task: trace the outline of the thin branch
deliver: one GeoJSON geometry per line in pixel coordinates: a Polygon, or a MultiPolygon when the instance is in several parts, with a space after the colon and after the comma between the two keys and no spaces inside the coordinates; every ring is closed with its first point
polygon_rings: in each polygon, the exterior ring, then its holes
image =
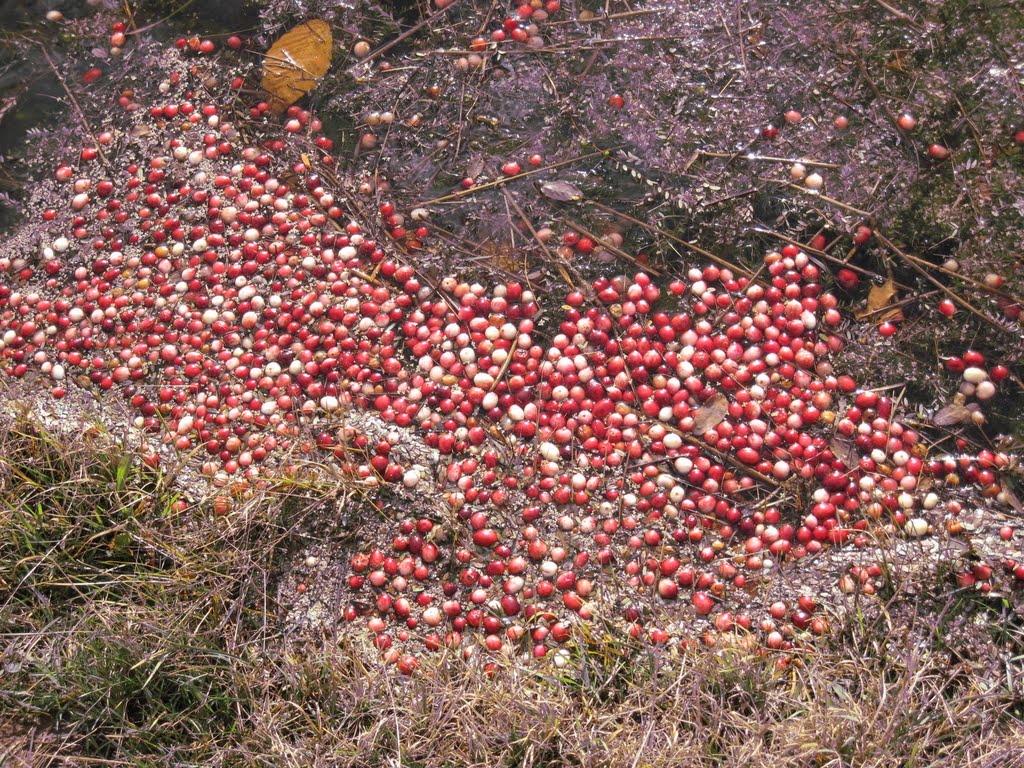
{"type": "MultiPolygon", "coordinates": [[[[800,248],[806,252],[817,256],[830,262],[875,279],[883,279],[883,276],[857,265],[849,263],[846,259],[840,259],[822,250],[817,249],[786,236],[773,230],[761,227],[753,227],[750,231],[767,235],[800,248]]],[[[903,290],[912,291],[913,287],[894,281],[893,285],[903,290]]]]}
{"type": "Polygon", "coordinates": [[[591,239],[616,255],[629,261],[638,267],[656,276],[660,276],[662,272],[651,265],[640,263],[634,256],[611,244],[606,242],[599,236],[582,226],[570,220],[566,222],[569,227],[579,233],[591,239]]]}
{"type": "Polygon", "coordinates": [[[908,14],[893,6],[884,0],[874,0],[874,2],[894,16],[904,21],[916,30],[920,32],[925,30],[920,23],[919,23],[908,14]]]}
{"type": "Polygon", "coordinates": [[[345,74],[350,74],[372,61],[417,32],[424,27],[430,25],[439,18],[445,15],[450,10],[460,4],[462,0],[453,0],[450,4],[443,9],[438,11],[407,30],[394,39],[369,54],[357,63],[345,70],[345,74]]]}
{"type": "Polygon", "coordinates": [[[900,257],[926,279],[950,297],[955,302],[1000,331],[1017,337],[1018,335],[1011,330],[1005,327],[986,314],[980,311],[954,291],[942,283],[919,264],[916,259],[912,259],[884,236],[876,231],[875,235],[879,242],[891,251],[900,257]]]}
{"type": "Polygon", "coordinates": [[[64,77],[59,71],[50,56],[46,48],[42,45],[39,46],[51,70],[60,83],[62,87],[72,104],[85,130],[93,140],[99,158],[108,171],[112,171],[111,166],[105,154],[80,105],[74,95],[69,88],[64,77]]]}
{"type": "Polygon", "coordinates": [[[585,200],[587,204],[614,215],[626,221],[655,232],[669,240],[722,266],[749,277],[754,274],[748,268],[735,264],[700,247],[695,244],[677,237],[658,227],[644,222],[629,215],[592,200],[585,200]]]}
{"type": "Polygon", "coordinates": [[[503,189],[502,191],[507,201],[517,213],[535,240],[540,246],[549,260],[557,266],[563,278],[573,290],[577,289],[570,276],[562,259],[548,248],[546,244],[539,236],[529,219],[507,189],[503,189]]]}
{"type": "Polygon", "coordinates": [[[798,159],[750,154],[745,155],[741,154],[716,152],[699,150],[699,155],[707,157],[722,158],[732,158],[750,161],[774,162],[791,164],[800,163],[806,166],[836,169],[842,167],[838,164],[811,160],[803,158],[798,159]]]}
{"type": "MultiPolygon", "coordinates": [[[[589,153],[518,174],[501,178],[494,181],[430,200],[415,203],[413,207],[423,207],[434,204],[454,200],[471,195],[483,190],[506,184],[506,183],[584,160],[595,156],[604,155],[608,150],[601,150],[589,153]]],[[[610,149],[618,149],[617,146],[610,149]]]]}
{"type": "Polygon", "coordinates": [[[802,193],[806,195],[812,196],[825,202],[834,205],[861,216],[865,218],[871,218],[874,214],[857,208],[825,195],[815,190],[811,190],[789,182],[780,182],[776,181],[775,183],[780,183],[784,186],[802,193]]]}

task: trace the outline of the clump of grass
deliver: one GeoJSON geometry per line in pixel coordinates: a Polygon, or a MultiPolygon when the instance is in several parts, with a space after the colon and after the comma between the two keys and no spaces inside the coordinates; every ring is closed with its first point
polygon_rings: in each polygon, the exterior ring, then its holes
{"type": "Polygon", "coordinates": [[[271,598],[289,536],[322,498],[315,487],[269,490],[220,519],[200,505],[181,511],[165,478],[144,468],[102,433],[56,437],[27,420],[0,430],[0,574],[4,598],[0,606],[4,685],[0,686],[0,723],[47,734],[34,753],[11,752],[29,764],[220,764],[249,766],[306,764],[438,766],[1011,765],[1024,746],[1020,682],[1021,638],[1017,630],[978,634],[978,656],[950,652],[948,638],[969,625],[966,603],[944,612],[926,602],[839,621],[832,638],[786,662],[738,638],[704,646],[656,648],[595,626],[575,634],[564,666],[513,660],[488,675],[477,663],[446,652],[427,659],[411,680],[382,665],[366,637],[340,631],[314,637],[285,636],[271,598]]]}
{"type": "Polygon", "coordinates": [[[900,657],[870,659],[859,649],[836,645],[781,671],[775,660],[735,649],[729,652],[701,649],[680,655],[662,654],[663,674],[653,681],[638,664],[635,676],[618,675],[619,694],[613,702],[596,702],[576,689],[512,666],[492,679],[448,658],[428,663],[412,681],[387,674],[352,675],[360,653],[354,649],[321,649],[318,655],[293,663],[289,698],[295,706],[264,707],[258,715],[260,742],[273,744],[286,762],[330,761],[344,765],[616,766],[815,765],[991,765],[1010,760],[1024,744],[1024,729],[1007,712],[1009,697],[986,688],[968,673],[952,675],[944,658],[908,650],[900,657]],[[325,686],[325,669],[333,670],[329,686],[325,686]]]}
{"type": "Polygon", "coordinates": [[[0,628],[5,638],[3,657],[7,681],[0,691],[0,710],[6,718],[45,722],[67,752],[111,759],[188,753],[198,759],[216,744],[211,734],[229,731],[246,706],[238,694],[238,675],[249,668],[233,655],[241,650],[234,639],[244,625],[267,626],[251,613],[259,603],[247,585],[254,562],[273,541],[273,525],[247,550],[236,536],[217,530],[214,518],[178,511],[176,494],[105,435],[92,429],[77,437],[57,436],[26,420],[0,432],[0,528],[7,532],[0,542],[0,628]]]}

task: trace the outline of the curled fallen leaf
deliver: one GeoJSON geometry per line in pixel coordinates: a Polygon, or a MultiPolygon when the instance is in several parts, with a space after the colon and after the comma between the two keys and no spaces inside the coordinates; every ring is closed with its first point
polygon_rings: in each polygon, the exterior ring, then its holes
{"type": "Polygon", "coordinates": [[[272,112],[278,114],[314,88],[329,69],[333,52],[333,39],[329,23],[322,20],[310,20],[297,25],[278,39],[267,52],[263,62],[262,88],[269,94],[268,103],[272,112]]]}
{"type": "Polygon", "coordinates": [[[562,181],[545,182],[540,189],[541,193],[548,198],[560,202],[576,202],[582,199],[583,195],[580,190],[570,183],[562,181]]]}
{"type": "Polygon", "coordinates": [[[950,426],[962,423],[969,419],[971,415],[971,411],[965,406],[961,404],[953,403],[939,410],[932,418],[932,423],[937,426],[950,426]]]}
{"type": "Polygon", "coordinates": [[[868,294],[866,309],[859,310],[854,314],[858,320],[869,319],[873,322],[883,322],[889,320],[900,320],[903,316],[902,310],[898,307],[893,307],[886,311],[882,311],[891,304],[896,297],[897,289],[891,277],[880,285],[872,285],[868,294]]]}
{"type": "Polygon", "coordinates": [[[467,165],[465,176],[469,178],[475,178],[483,172],[484,166],[484,159],[480,156],[474,156],[467,165]]]}
{"type": "Polygon", "coordinates": [[[708,430],[713,428],[723,421],[728,411],[728,398],[720,392],[712,396],[700,407],[695,411],[693,432],[698,435],[702,434],[708,430]]]}
{"type": "Polygon", "coordinates": [[[1002,484],[1002,492],[1007,503],[1019,514],[1024,512],[1024,506],[1022,506],[1021,502],[1008,484],[1002,484]]]}
{"type": "Polygon", "coordinates": [[[848,469],[852,469],[858,466],[860,459],[860,455],[855,442],[835,434],[829,441],[829,448],[832,452],[848,469]]]}

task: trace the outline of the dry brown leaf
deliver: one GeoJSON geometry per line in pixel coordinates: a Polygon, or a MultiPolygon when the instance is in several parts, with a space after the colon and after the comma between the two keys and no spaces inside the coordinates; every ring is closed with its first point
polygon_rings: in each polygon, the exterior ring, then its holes
{"type": "Polygon", "coordinates": [[[322,20],[311,20],[299,24],[279,38],[268,51],[263,62],[262,88],[269,94],[268,103],[272,112],[278,114],[314,88],[329,69],[333,53],[333,39],[329,23],[322,20]]]}
{"type": "Polygon", "coordinates": [[[484,166],[484,162],[483,158],[479,156],[475,156],[469,162],[466,169],[466,176],[469,178],[474,178],[478,176],[483,172],[484,166]]]}
{"type": "Polygon", "coordinates": [[[729,402],[727,397],[719,392],[712,396],[695,412],[693,432],[697,434],[702,434],[708,430],[713,428],[723,421],[728,411],[729,402]]]}
{"type": "Polygon", "coordinates": [[[855,442],[836,435],[829,440],[829,448],[835,457],[839,459],[848,469],[853,469],[858,466],[860,459],[860,455],[855,442]]]}
{"type": "Polygon", "coordinates": [[[541,187],[541,193],[548,198],[560,202],[575,202],[581,200],[583,196],[582,192],[569,182],[558,181],[544,183],[541,187]]]}
{"type": "Polygon", "coordinates": [[[1002,492],[1008,504],[1019,514],[1024,512],[1021,502],[1007,483],[1002,483],[1002,492]]]}
{"type": "Polygon", "coordinates": [[[480,251],[480,255],[489,260],[492,265],[500,269],[513,272],[522,268],[522,263],[516,251],[508,244],[495,241],[485,241],[481,246],[480,251]]]}
{"type": "Polygon", "coordinates": [[[932,418],[932,423],[937,426],[949,426],[962,423],[970,418],[971,414],[970,410],[966,406],[956,403],[952,403],[939,410],[932,418]]]}
{"type": "Polygon", "coordinates": [[[912,64],[910,58],[910,49],[898,49],[893,51],[891,59],[885,63],[885,67],[892,70],[900,72],[906,72],[911,68],[912,64]]]}
{"type": "Polygon", "coordinates": [[[876,311],[888,305],[896,293],[894,282],[890,276],[882,285],[872,285],[869,291],[867,305],[868,311],[876,311]]]}
{"type": "Polygon", "coordinates": [[[873,316],[874,321],[879,323],[887,321],[902,322],[905,318],[903,311],[900,307],[894,307],[892,308],[878,313],[877,316],[873,316]]]}
{"type": "Polygon", "coordinates": [[[897,290],[891,277],[880,285],[872,285],[869,291],[866,309],[858,310],[855,314],[857,319],[869,318],[874,322],[881,322],[894,319],[898,315],[902,318],[902,311],[897,307],[885,313],[879,311],[891,303],[896,296],[897,290]]]}

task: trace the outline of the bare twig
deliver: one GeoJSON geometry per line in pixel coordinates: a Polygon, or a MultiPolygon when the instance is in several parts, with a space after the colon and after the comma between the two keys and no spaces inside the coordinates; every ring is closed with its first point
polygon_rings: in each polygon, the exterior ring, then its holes
{"type": "Polygon", "coordinates": [[[430,200],[415,203],[413,207],[422,207],[438,203],[459,199],[475,193],[533,175],[578,162],[596,156],[605,154],[608,150],[603,149],[528,171],[522,172],[514,176],[503,177],[494,181],[430,200]]]}
{"type": "Polygon", "coordinates": [[[861,57],[858,61],[858,67],[864,79],[887,115],[891,126],[897,126],[897,121],[896,117],[891,111],[885,99],[869,74],[864,60],[861,57]]]}
{"type": "Polygon", "coordinates": [[[570,276],[562,259],[550,250],[545,243],[539,236],[529,219],[507,189],[502,190],[508,203],[512,206],[547,257],[551,263],[555,264],[559,270],[563,278],[571,288],[575,290],[575,285],[570,276]]]}
{"type": "Polygon", "coordinates": [[[900,257],[926,279],[938,288],[958,304],[1003,333],[1017,335],[987,315],[976,308],[954,291],[937,279],[919,264],[918,260],[912,259],[887,238],[876,231],[875,236],[885,247],[900,257]]]}
{"type": "MultiPolygon", "coordinates": [[[[750,231],[767,235],[782,241],[796,246],[809,253],[817,256],[830,262],[867,276],[877,279],[883,279],[882,275],[857,265],[848,263],[846,259],[841,259],[833,256],[825,251],[814,248],[773,230],[761,227],[755,227],[750,231]]],[[[894,281],[893,285],[903,290],[913,290],[911,286],[894,281]]]]}
{"type": "Polygon", "coordinates": [[[811,190],[787,181],[785,182],[777,182],[789,188],[800,192],[806,195],[811,196],[838,207],[866,218],[871,218],[873,214],[840,201],[825,195],[816,190],[811,190]]]}
{"type": "Polygon", "coordinates": [[[138,35],[156,27],[172,18],[185,10],[195,2],[195,0],[186,0],[184,3],[162,18],[143,27],[133,29],[125,33],[130,36],[138,35]]]}
{"type": "Polygon", "coordinates": [[[874,0],[875,3],[887,11],[891,14],[904,21],[918,31],[923,31],[923,26],[919,23],[908,14],[896,8],[884,0],[874,0]]]}
{"type": "Polygon", "coordinates": [[[494,391],[504,377],[515,355],[518,345],[518,336],[512,343],[509,349],[508,354],[492,384],[488,391],[494,391]]]}
{"type": "Polygon", "coordinates": [[[350,74],[372,61],[417,32],[426,26],[428,26],[444,15],[450,10],[460,4],[462,0],[453,0],[450,4],[443,9],[438,11],[407,30],[394,39],[377,49],[373,51],[357,63],[345,70],[346,74],[350,74]]]}
{"type": "Polygon", "coordinates": [[[798,159],[750,154],[745,154],[726,153],[700,150],[699,153],[702,156],[718,158],[732,158],[745,160],[753,162],[763,162],[786,163],[791,164],[800,163],[806,166],[829,168],[835,169],[842,167],[838,164],[811,160],[803,158],[798,159]]]}
{"type": "Polygon", "coordinates": [[[85,131],[91,136],[97,151],[97,155],[108,171],[111,171],[111,166],[105,154],[80,105],[74,95],[69,88],[64,77],[57,68],[45,47],[40,44],[40,48],[51,70],[60,83],[62,87],[72,104],[82,124],[85,131]]]}
{"type": "Polygon", "coordinates": [[[729,261],[700,247],[695,244],[677,237],[656,226],[649,224],[617,210],[592,200],[587,200],[585,203],[612,214],[626,221],[655,232],[669,240],[722,266],[726,267],[749,277],[753,274],[749,269],[729,261]]]}
{"type": "Polygon", "coordinates": [[[634,256],[611,244],[606,242],[599,236],[576,222],[570,221],[565,222],[571,229],[592,239],[596,243],[600,243],[604,248],[650,273],[657,276],[661,274],[660,270],[648,264],[641,264],[634,256]]]}
{"type": "Polygon", "coordinates": [[[962,281],[993,295],[1023,306],[1024,306],[1024,298],[1020,298],[1001,289],[992,286],[963,274],[949,270],[940,265],[935,265],[925,260],[911,254],[905,253],[906,258],[936,272],[962,281]]]}

